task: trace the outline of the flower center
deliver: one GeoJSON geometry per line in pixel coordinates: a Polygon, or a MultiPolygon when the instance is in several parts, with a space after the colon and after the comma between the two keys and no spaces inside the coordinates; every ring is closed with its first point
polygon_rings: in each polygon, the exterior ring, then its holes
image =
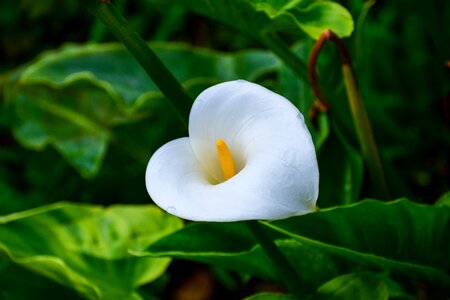
{"type": "Polygon", "coordinates": [[[226,144],[224,140],[218,140],[216,141],[216,145],[219,158],[221,167],[223,173],[223,177],[225,181],[237,174],[236,169],[234,161],[230,151],[226,144]]]}

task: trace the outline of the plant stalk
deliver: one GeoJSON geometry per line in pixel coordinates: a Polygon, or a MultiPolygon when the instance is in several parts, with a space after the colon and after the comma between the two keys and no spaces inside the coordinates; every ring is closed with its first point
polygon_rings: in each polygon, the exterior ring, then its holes
{"type": "Polygon", "coordinates": [[[308,71],[312,88],[318,100],[324,107],[328,107],[328,103],[325,100],[318,83],[316,69],[317,58],[323,45],[327,40],[331,40],[337,46],[343,62],[342,67],[344,81],[353,121],[363,157],[368,169],[372,186],[374,189],[374,196],[386,199],[391,199],[386,182],[381,161],[368,116],[364,107],[364,104],[358,88],[356,78],[348,51],[341,39],[330,30],[325,30],[321,35],[314,46],[309,60],[308,71]]]}
{"type": "Polygon", "coordinates": [[[90,12],[103,22],[106,26],[125,46],[144,69],[151,79],[156,84],[163,94],[170,102],[186,125],[188,121],[191,106],[193,102],[181,85],[173,75],[166,67],[143,39],[131,28],[129,24],[110,1],[104,0],[83,0],[90,12]]]}
{"type": "Polygon", "coordinates": [[[302,299],[304,295],[304,291],[301,287],[299,277],[297,273],[285,256],[270,237],[267,233],[265,228],[257,221],[245,221],[248,228],[254,236],[267,256],[272,262],[279,278],[281,278],[289,292],[296,296],[298,299],[302,299]]]}
{"type": "Polygon", "coordinates": [[[372,132],[372,128],[362,101],[361,95],[357,86],[356,79],[352,67],[347,64],[343,64],[342,68],[344,81],[352,115],[358,139],[361,147],[362,155],[366,162],[369,172],[371,175],[372,184],[376,190],[376,196],[386,198],[390,198],[381,162],[375,140],[372,132]]]}

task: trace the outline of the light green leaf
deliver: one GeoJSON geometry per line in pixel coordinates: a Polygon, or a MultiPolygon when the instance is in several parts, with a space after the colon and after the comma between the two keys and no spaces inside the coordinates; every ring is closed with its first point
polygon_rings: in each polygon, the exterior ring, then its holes
{"type": "Polygon", "coordinates": [[[316,300],[324,299],[329,300],[343,300],[347,299],[358,300],[364,300],[368,299],[375,300],[385,300],[389,299],[389,294],[388,287],[378,275],[370,272],[363,272],[359,273],[355,273],[343,275],[333,279],[327,282],[319,288],[313,299],[316,300]]]}
{"type": "Polygon", "coordinates": [[[163,212],[154,205],[129,206],[119,205],[103,208],[99,206],[64,203],[59,203],[0,217],[0,252],[4,252],[13,262],[75,290],[89,299],[142,299],[135,290],[139,286],[154,280],[160,276],[171,261],[165,258],[141,258],[130,256],[128,251],[132,250],[136,251],[144,249],[160,238],[182,227],[180,220],[163,212]]]}
{"type": "MultiPolygon", "coordinates": [[[[170,119],[170,115],[175,115],[154,84],[133,57],[121,46],[117,44],[94,45],[68,45],[60,49],[47,52],[34,62],[12,74],[6,83],[5,98],[10,114],[14,120],[13,128],[15,137],[22,145],[35,150],[41,150],[48,145],[53,146],[75,168],[85,177],[93,176],[98,172],[110,142],[114,140],[121,140],[115,134],[115,126],[136,122],[157,115],[160,121],[170,119]]],[[[227,54],[194,48],[181,44],[158,43],[152,46],[156,53],[193,96],[214,83],[241,78],[252,81],[268,72],[274,71],[280,64],[279,60],[268,51],[251,50],[232,54],[227,54]]],[[[168,122],[154,124],[146,121],[147,131],[158,130],[165,131],[169,125],[173,128],[175,124],[168,122]]]]}
{"type": "Polygon", "coordinates": [[[177,0],[173,1],[163,0],[146,0],[152,3],[160,4],[177,4],[193,12],[203,15],[231,26],[257,37],[267,31],[280,31],[297,35],[301,30],[316,40],[324,29],[331,29],[338,35],[342,37],[350,36],[354,26],[353,20],[350,14],[344,7],[337,3],[329,1],[314,1],[284,0],[277,1],[251,0],[218,0],[214,1],[206,0],[177,0]]]}
{"type": "Polygon", "coordinates": [[[315,1],[303,8],[298,8],[292,11],[297,21],[298,26],[310,36],[316,40],[325,29],[330,29],[340,37],[345,37],[350,36],[354,26],[352,17],[349,12],[338,3],[329,1],[315,1]]]}

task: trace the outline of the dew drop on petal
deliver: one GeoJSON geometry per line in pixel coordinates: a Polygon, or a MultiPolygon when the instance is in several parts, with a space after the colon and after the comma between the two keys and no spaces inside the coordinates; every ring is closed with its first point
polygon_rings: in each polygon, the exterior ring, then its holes
{"type": "Polygon", "coordinates": [[[297,154],[295,149],[288,149],[286,150],[285,150],[282,157],[281,158],[281,164],[287,167],[288,167],[292,166],[295,162],[297,154]]]}
{"type": "Polygon", "coordinates": [[[177,209],[173,206],[170,206],[166,208],[166,211],[171,214],[175,214],[177,213],[177,209]]]}

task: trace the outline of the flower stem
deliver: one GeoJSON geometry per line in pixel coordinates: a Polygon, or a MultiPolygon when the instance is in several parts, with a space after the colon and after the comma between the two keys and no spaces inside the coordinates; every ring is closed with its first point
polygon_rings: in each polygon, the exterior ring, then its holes
{"type": "Polygon", "coordinates": [[[266,32],[260,35],[260,39],[262,43],[280,57],[287,66],[291,68],[293,72],[297,74],[300,79],[308,83],[308,76],[306,72],[307,65],[295,54],[291,51],[289,47],[276,33],[272,32],[266,32]]]}
{"type": "Polygon", "coordinates": [[[190,110],[192,104],[192,100],[177,80],[145,42],[131,27],[110,1],[106,0],[83,0],[90,12],[103,22],[106,26],[125,46],[141,65],[152,80],[158,87],[164,95],[171,103],[185,124],[187,124],[190,110]]]}
{"type": "Polygon", "coordinates": [[[352,67],[345,63],[342,67],[344,81],[355,126],[358,139],[360,143],[363,159],[364,157],[372,179],[372,183],[377,192],[378,196],[386,198],[390,198],[384,175],[383,169],[374,137],[372,133],[372,128],[362,101],[361,96],[357,87],[356,79],[352,67]]]}
{"type": "Polygon", "coordinates": [[[304,294],[304,291],[301,287],[299,277],[297,273],[285,256],[270,237],[267,233],[265,228],[257,221],[245,221],[248,228],[254,236],[269,259],[272,261],[276,271],[279,278],[281,278],[289,291],[298,298],[301,299],[304,294]]]}
{"type": "Polygon", "coordinates": [[[328,107],[328,103],[326,102],[318,84],[317,77],[315,69],[318,55],[325,41],[330,40],[334,42],[338,49],[342,59],[342,68],[344,81],[351,112],[363,158],[367,165],[370,176],[371,183],[376,197],[380,197],[388,200],[390,196],[387,186],[380,158],[370,122],[367,115],[357,84],[356,76],[354,72],[349,54],[342,40],[338,37],[330,30],[325,30],[321,35],[314,46],[309,60],[308,71],[312,88],[318,100],[324,107],[328,107]]]}

